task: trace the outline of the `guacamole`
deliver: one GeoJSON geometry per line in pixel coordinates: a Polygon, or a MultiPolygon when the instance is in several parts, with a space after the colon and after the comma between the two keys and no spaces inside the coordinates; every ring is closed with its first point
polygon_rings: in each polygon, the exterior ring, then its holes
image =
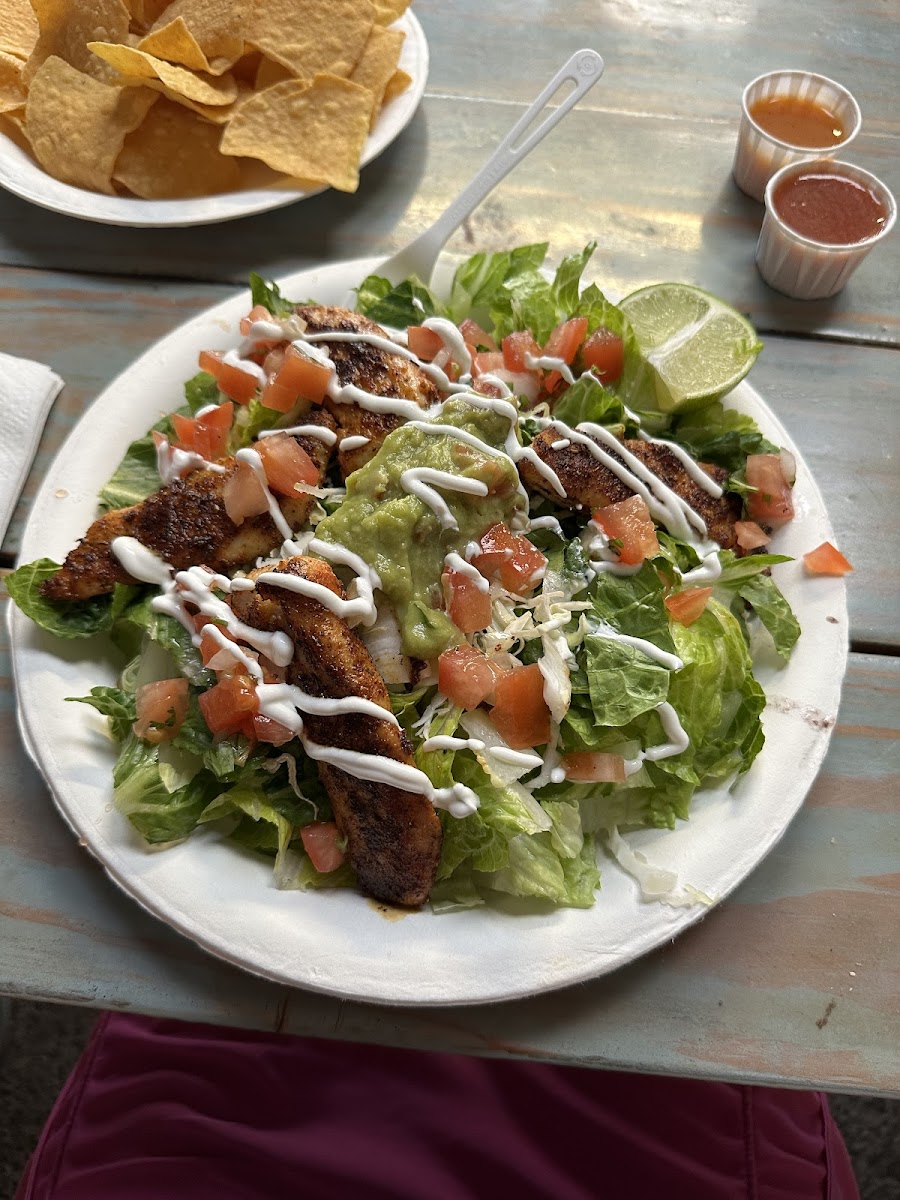
{"type": "MultiPolygon", "coordinates": [[[[445,648],[465,640],[443,611],[441,578],[445,556],[454,550],[462,554],[468,541],[477,540],[493,523],[508,523],[523,507],[515,464],[507,457],[495,457],[449,434],[427,432],[413,424],[401,426],[387,437],[376,456],[348,479],[346,499],[335,513],[321,521],[316,530],[317,538],[341,544],[363,558],[381,576],[383,593],[393,607],[400,625],[404,654],[424,660],[435,659],[445,648]],[[447,527],[433,507],[402,485],[404,472],[425,468],[486,484],[487,495],[472,495],[436,485],[458,528],[447,527]]],[[[448,401],[433,425],[454,426],[501,451],[509,432],[509,421],[501,415],[458,398],[448,401]]]]}

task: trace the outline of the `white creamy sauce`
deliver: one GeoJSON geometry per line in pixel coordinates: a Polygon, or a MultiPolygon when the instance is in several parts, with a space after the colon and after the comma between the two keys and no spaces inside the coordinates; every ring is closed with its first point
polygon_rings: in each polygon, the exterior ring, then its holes
{"type": "Polygon", "coordinates": [[[532,531],[542,529],[548,529],[560,538],[564,540],[565,536],[561,526],[557,518],[548,515],[528,520],[527,530],[532,531]]]}
{"type": "Polygon", "coordinates": [[[524,357],[525,366],[530,370],[539,369],[559,372],[563,379],[571,385],[576,381],[569,365],[561,357],[544,355],[536,356],[527,352],[524,357]]]}
{"type": "Polygon", "coordinates": [[[265,584],[314,599],[334,614],[342,618],[352,627],[371,616],[371,603],[365,598],[344,599],[325,586],[298,576],[279,572],[264,572],[256,577],[257,585],[265,584]]]}
{"type": "Polygon", "coordinates": [[[678,671],[682,669],[684,665],[683,661],[677,656],[663,650],[647,640],[620,633],[611,626],[604,622],[592,622],[590,626],[590,632],[597,636],[628,645],[638,650],[651,659],[669,670],[678,671]]]}
{"type": "Polygon", "coordinates": [[[674,708],[668,702],[662,702],[656,709],[662,722],[665,735],[669,740],[665,743],[641,751],[636,757],[625,761],[625,772],[628,777],[640,770],[644,761],[658,761],[681,754],[690,744],[689,736],[683,727],[674,708]]]}
{"type": "Polygon", "coordinates": [[[468,561],[455,552],[450,552],[445,556],[444,565],[445,571],[453,571],[463,575],[475,583],[479,590],[486,593],[490,590],[489,581],[468,561]]]}
{"type": "Polygon", "coordinates": [[[237,350],[231,348],[224,355],[222,360],[223,364],[236,368],[255,379],[259,384],[263,385],[267,382],[267,377],[262,367],[251,361],[240,356],[237,350]]]}
{"type": "Polygon", "coordinates": [[[337,433],[328,427],[314,424],[302,424],[290,427],[266,429],[259,432],[258,438],[262,439],[282,434],[293,436],[307,436],[319,439],[327,446],[334,446],[337,441],[337,433]]]}
{"type": "MultiPolygon", "coordinates": [[[[308,343],[326,342],[337,343],[359,342],[370,345],[388,354],[392,354],[412,362],[442,390],[451,390],[454,386],[444,371],[433,363],[422,362],[408,347],[382,335],[366,332],[344,331],[323,331],[318,333],[304,334],[304,340],[308,343]]],[[[383,399],[383,397],[374,397],[366,393],[372,399],[383,399]]]]}
{"type": "Polygon", "coordinates": [[[173,568],[154,552],[132,537],[122,536],[113,539],[110,545],[111,552],[126,572],[136,580],[157,586],[163,586],[170,582],[173,576],[173,568]]]}
{"type": "Polygon", "coordinates": [[[550,444],[550,449],[557,451],[563,450],[569,448],[571,444],[570,440],[566,438],[562,438],[550,444]]]}
{"type": "Polygon", "coordinates": [[[648,443],[662,446],[668,449],[680,462],[690,477],[708,494],[714,498],[720,498],[723,494],[723,490],[680,445],[667,440],[653,437],[640,430],[638,434],[640,439],[648,443]]]}
{"type": "Polygon", "coordinates": [[[399,722],[392,712],[363,697],[354,695],[340,698],[318,697],[304,691],[296,685],[280,683],[276,684],[262,684],[256,688],[261,712],[279,721],[274,711],[284,712],[283,706],[288,705],[297,710],[319,716],[334,716],[353,713],[369,716],[399,727],[399,722]]]}
{"type": "Polygon", "coordinates": [[[466,345],[465,340],[456,325],[445,318],[437,317],[428,317],[422,323],[424,327],[438,334],[453,361],[459,366],[461,373],[468,374],[472,367],[472,357],[466,345]]]}
{"type": "Polygon", "coordinates": [[[415,496],[424,504],[431,509],[438,518],[442,527],[446,529],[458,530],[459,526],[449,506],[435,488],[441,487],[445,490],[483,497],[488,495],[489,488],[484,482],[427,467],[406,469],[400,476],[400,484],[404,491],[415,496]]]}
{"type": "Polygon", "coordinates": [[[352,435],[342,439],[340,443],[340,450],[346,452],[352,451],[370,443],[371,439],[363,435],[352,435]]]}
{"type": "Polygon", "coordinates": [[[228,468],[207,460],[195,452],[171,446],[167,439],[162,438],[156,446],[156,457],[157,471],[163,484],[168,486],[189,472],[200,469],[206,469],[225,474],[228,468]]]}

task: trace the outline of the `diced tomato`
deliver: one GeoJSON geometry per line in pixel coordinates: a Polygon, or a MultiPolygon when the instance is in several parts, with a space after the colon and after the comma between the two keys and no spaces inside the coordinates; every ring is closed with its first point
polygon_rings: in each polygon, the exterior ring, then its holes
{"type": "Polygon", "coordinates": [[[227,514],[234,524],[241,525],[245,518],[259,515],[268,511],[268,497],[260,481],[250,465],[244,462],[238,462],[226,480],[223,489],[223,502],[227,514]]]}
{"type": "Polygon", "coordinates": [[[794,512],[791,489],[784,476],[780,454],[759,454],[749,456],[746,463],[746,481],[755,491],[749,494],[746,501],[749,514],[755,521],[786,521],[793,518],[794,512]]]}
{"type": "Polygon", "coordinates": [[[480,703],[493,695],[498,679],[505,673],[481,652],[472,646],[466,644],[443,651],[438,660],[438,690],[466,711],[476,708],[480,703]]]}
{"type": "MultiPolygon", "coordinates": [[[[252,325],[256,322],[273,322],[273,315],[263,305],[255,305],[246,316],[241,319],[239,328],[241,333],[245,337],[249,335],[252,325]]],[[[282,339],[274,339],[260,340],[255,343],[258,347],[271,347],[277,345],[282,339]]]]}
{"type": "Polygon", "coordinates": [[[209,462],[224,456],[227,450],[228,438],[233,420],[234,406],[231,401],[227,401],[199,417],[191,418],[176,413],[172,414],[173,425],[180,447],[198,454],[209,462]]]}
{"type": "Polygon", "coordinates": [[[550,336],[544,348],[543,355],[561,358],[566,364],[571,364],[587,333],[588,322],[586,317],[574,317],[558,325],[550,336]]]}
{"type": "Polygon", "coordinates": [[[407,330],[408,346],[409,350],[423,361],[430,362],[445,348],[444,342],[438,333],[424,326],[410,326],[407,330]]]}
{"type": "Polygon", "coordinates": [[[132,727],[136,736],[152,744],[160,744],[173,739],[179,731],[187,713],[188,701],[188,680],[182,677],[147,683],[136,690],[136,720],[132,727]]]}
{"type": "Polygon", "coordinates": [[[736,521],[734,527],[738,546],[747,551],[759,548],[767,544],[770,540],[770,536],[756,523],[752,521],[736,521]]]}
{"type": "Polygon", "coordinates": [[[478,582],[461,571],[450,569],[441,576],[449,617],[461,632],[468,634],[485,629],[492,622],[492,607],[486,579],[483,589],[478,582]]]}
{"type": "Polygon", "coordinates": [[[689,587],[665,597],[664,603],[673,620],[685,626],[689,626],[701,616],[713,591],[712,587],[689,587]]]}
{"type": "Polygon", "coordinates": [[[332,369],[322,363],[316,362],[293,345],[289,345],[280,364],[270,377],[263,391],[262,402],[264,406],[280,412],[288,412],[301,397],[318,404],[324,400],[332,374],[332,369]]]}
{"type": "Polygon", "coordinates": [[[656,530],[647,505],[642,497],[635,495],[624,501],[594,511],[593,519],[616,544],[620,562],[629,565],[635,565],[660,552],[656,530]]]}
{"type": "Polygon", "coordinates": [[[562,375],[560,371],[551,371],[545,375],[543,386],[548,396],[554,392],[562,379],[562,375]]]}
{"type": "Polygon", "coordinates": [[[562,757],[562,764],[567,779],[578,782],[602,782],[618,783],[625,782],[626,778],[624,758],[620,755],[603,752],[575,752],[562,757]]]}
{"type": "Polygon", "coordinates": [[[249,676],[241,674],[225,675],[213,687],[199,695],[198,700],[204,719],[213,734],[228,734],[240,731],[246,718],[251,717],[258,711],[258,700],[252,681],[249,676]]]}
{"type": "Polygon", "coordinates": [[[257,440],[256,447],[262,461],[269,487],[278,494],[289,497],[296,497],[295,483],[313,484],[319,483],[319,470],[309,455],[290,434],[279,434],[257,440]]]}
{"type": "Polygon", "coordinates": [[[341,836],[335,822],[314,822],[301,828],[300,835],[304,848],[316,870],[322,873],[330,873],[342,865],[346,857],[346,852],[341,845],[341,836]]]}
{"type": "Polygon", "coordinates": [[[498,351],[498,346],[496,340],[474,321],[467,318],[459,326],[460,332],[466,342],[471,344],[476,350],[480,348],[487,351],[498,351]]]}
{"type": "Polygon", "coordinates": [[[283,745],[292,739],[295,735],[292,730],[275,720],[261,713],[257,712],[252,715],[252,725],[253,733],[257,741],[277,746],[283,745]]]}
{"type": "Polygon", "coordinates": [[[582,360],[586,368],[593,370],[603,383],[614,383],[620,378],[624,367],[624,343],[622,338],[605,327],[600,327],[586,340],[582,348],[582,360]]]}
{"type": "Polygon", "coordinates": [[[201,351],[198,360],[200,368],[210,373],[216,378],[220,391],[237,403],[246,404],[254,397],[259,387],[259,381],[256,375],[232,364],[224,362],[224,351],[201,351]]]}
{"type": "Polygon", "coordinates": [[[829,542],[825,542],[817,548],[803,556],[803,560],[806,571],[811,574],[835,576],[842,576],[852,572],[853,568],[847,559],[829,542]]]}
{"type": "Polygon", "coordinates": [[[523,536],[512,534],[505,524],[499,523],[490,527],[480,540],[482,553],[472,558],[473,565],[488,578],[498,576],[504,587],[518,595],[524,595],[534,588],[547,561],[545,556],[523,536]]]}
{"type": "Polygon", "coordinates": [[[235,640],[228,630],[212,621],[208,615],[202,613],[198,613],[193,616],[194,629],[200,634],[205,626],[215,624],[221,636],[218,637],[208,632],[202,634],[199,649],[204,666],[217,670],[223,669],[226,665],[231,665],[236,661],[233,656],[223,653],[222,636],[230,643],[235,640]],[[214,662],[220,655],[222,656],[218,663],[214,662]]]}
{"type": "Polygon", "coordinates": [[[551,730],[550,712],[543,695],[543,677],[537,663],[506,672],[496,683],[494,706],[488,715],[505,741],[514,749],[525,749],[548,742],[551,730]]]}
{"type": "Polygon", "coordinates": [[[505,367],[504,354],[498,351],[477,352],[473,358],[472,374],[475,379],[485,373],[492,373],[505,367]]]}
{"type": "Polygon", "coordinates": [[[508,370],[517,373],[536,369],[527,365],[525,359],[527,354],[537,357],[541,356],[541,348],[532,336],[531,331],[513,332],[502,340],[502,352],[505,366],[508,370]]]}

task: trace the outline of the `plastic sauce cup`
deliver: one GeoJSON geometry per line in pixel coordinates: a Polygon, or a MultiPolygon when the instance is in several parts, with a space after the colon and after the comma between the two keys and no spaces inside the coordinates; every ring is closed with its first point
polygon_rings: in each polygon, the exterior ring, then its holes
{"type": "Polygon", "coordinates": [[[860,109],[853,95],[840,84],[824,76],[801,70],[784,69],[761,75],[748,84],[742,95],[742,114],[733,168],[734,179],[742,190],[756,200],[763,200],[767,184],[772,175],[786,164],[812,158],[827,157],[844,150],[857,135],[861,125],[860,109]],[[844,133],[840,141],[824,147],[800,146],[780,139],[765,130],[751,115],[752,108],[762,100],[784,97],[817,104],[829,111],[839,120],[844,133]]]}
{"type": "Polygon", "coordinates": [[[770,179],[765,192],[766,209],[756,251],[756,263],[762,278],[775,290],[797,299],[818,299],[838,293],[875,244],[887,236],[896,222],[897,204],[890,190],[875,176],[854,164],[819,158],[809,158],[800,162],[787,164],[770,179]],[[878,232],[863,240],[845,244],[832,244],[814,240],[799,233],[780,216],[773,200],[776,192],[785,181],[812,169],[847,178],[862,185],[875,195],[885,211],[885,217],[878,232]]]}

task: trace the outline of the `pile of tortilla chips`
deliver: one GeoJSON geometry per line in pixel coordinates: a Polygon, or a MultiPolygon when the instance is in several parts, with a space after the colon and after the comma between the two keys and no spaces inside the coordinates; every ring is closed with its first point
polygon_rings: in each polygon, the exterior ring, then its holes
{"type": "Polygon", "coordinates": [[[44,170],[64,182],[99,192],[159,199],[194,197],[258,185],[261,179],[285,177],[307,190],[328,185],[343,191],[356,191],[362,148],[384,105],[412,82],[398,66],[404,33],[388,27],[404,13],[408,0],[0,0],[0,129],[33,155],[44,170]]]}

